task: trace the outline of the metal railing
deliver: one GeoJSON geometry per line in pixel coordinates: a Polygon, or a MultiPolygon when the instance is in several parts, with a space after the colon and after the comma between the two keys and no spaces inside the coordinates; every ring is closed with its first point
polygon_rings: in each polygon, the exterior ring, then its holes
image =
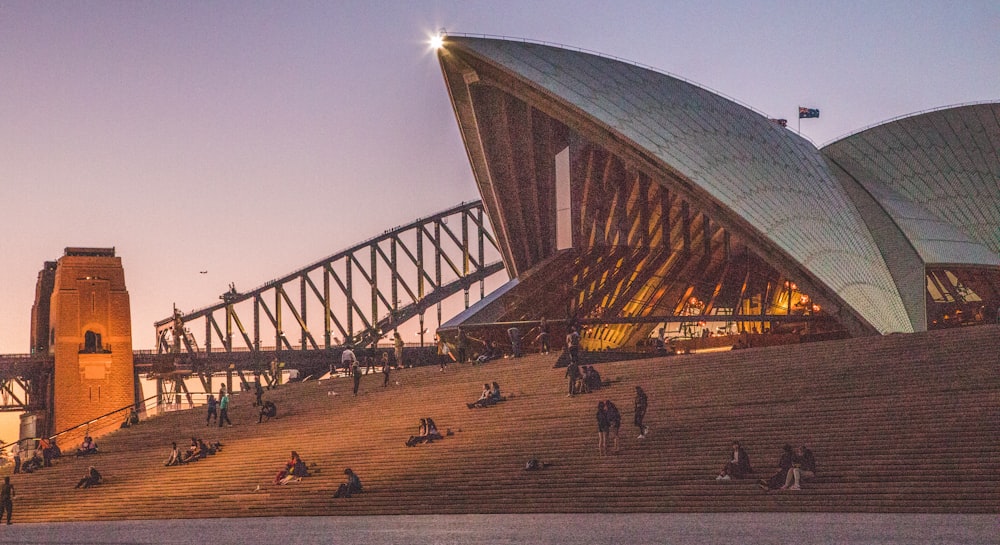
{"type": "MultiPolygon", "coordinates": [[[[107,426],[111,429],[118,429],[111,427],[111,417],[116,416],[120,418],[113,421],[118,425],[125,420],[121,416],[126,410],[130,413],[134,409],[141,414],[146,414],[146,418],[156,415],[156,395],[146,398],[136,403],[130,404],[113,410],[89,420],[44,437],[57,442],[61,438],[76,436],[82,428],[83,432],[82,437],[90,433],[90,428],[100,424],[99,430],[107,426]],[[149,404],[150,400],[154,402],[151,410],[149,404]]],[[[17,443],[23,443],[27,441],[37,441],[43,437],[35,437],[19,438],[18,440],[0,445],[0,452],[17,443]]],[[[22,457],[27,453],[31,453],[38,449],[30,448],[22,450],[22,457]]]]}

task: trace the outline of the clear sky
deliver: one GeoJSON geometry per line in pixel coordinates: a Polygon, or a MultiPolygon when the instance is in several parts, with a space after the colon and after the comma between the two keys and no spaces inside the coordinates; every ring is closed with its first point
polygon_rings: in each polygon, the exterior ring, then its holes
{"type": "Polygon", "coordinates": [[[630,59],[697,82],[774,117],[787,117],[794,128],[798,105],[822,109],[820,119],[802,121],[803,134],[819,144],[889,118],[957,103],[1000,99],[1000,3],[896,1],[612,2],[581,1],[217,2],[61,2],[0,0],[0,257],[0,353],[26,353],[35,279],[44,261],[59,258],[65,246],[115,246],[123,260],[132,303],[134,347],[154,347],[152,321],[169,316],[173,302],[184,311],[214,303],[231,281],[240,289],[252,288],[391,227],[478,197],[438,65],[427,46],[428,35],[439,29],[550,41],[630,59]]]}

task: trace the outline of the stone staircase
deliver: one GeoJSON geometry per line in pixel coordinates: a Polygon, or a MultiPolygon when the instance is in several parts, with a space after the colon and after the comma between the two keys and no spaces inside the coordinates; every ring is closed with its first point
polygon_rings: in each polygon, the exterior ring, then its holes
{"type": "Polygon", "coordinates": [[[278,419],[258,425],[251,393],[235,394],[231,412],[234,428],[205,427],[203,408],[167,414],[100,438],[100,454],[80,459],[64,458],[39,473],[12,477],[18,494],[14,514],[18,522],[209,517],[462,513],[681,512],[766,511],[996,513],[1000,504],[1000,379],[996,341],[1000,327],[983,327],[600,364],[601,375],[612,384],[598,393],[567,397],[563,369],[552,369],[558,355],[534,355],[477,366],[451,364],[445,373],[433,366],[393,371],[391,387],[383,388],[381,374],[363,376],[360,396],[353,398],[349,379],[289,384],[264,395],[278,404],[278,419]],[[797,492],[763,492],[753,480],[716,482],[733,438],[743,441],[759,477],[774,471],[782,443],[807,444],[817,456],[820,475],[797,492]],[[612,399],[622,412],[621,454],[599,457],[594,413],[600,399],[612,399]],[[171,440],[185,446],[193,436],[225,444],[222,453],[182,467],[163,468],[171,440]],[[314,476],[279,487],[270,483],[294,449],[314,468],[314,476]],[[634,385],[642,385],[649,397],[649,438],[639,441],[631,422],[634,385]],[[453,434],[440,441],[408,448],[403,443],[426,415],[453,434]],[[476,399],[484,382],[499,381],[508,400],[492,408],[468,410],[464,404],[476,399]],[[350,499],[331,498],[347,466],[361,477],[367,491],[350,499]],[[106,483],[88,490],[72,489],[91,464],[104,474],[106,483]],[[522,470],[531,457],[552,464],[541,472],[522,470]]]}

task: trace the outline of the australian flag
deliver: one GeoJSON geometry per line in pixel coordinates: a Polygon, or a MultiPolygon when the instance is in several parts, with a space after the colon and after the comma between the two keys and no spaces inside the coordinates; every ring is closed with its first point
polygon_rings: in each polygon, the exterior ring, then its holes
{"type": "Polygon", "coordinates": [[[808,118],[820,118],[820,110],[811,108],[799,107],[799,119],[808,118]]]}

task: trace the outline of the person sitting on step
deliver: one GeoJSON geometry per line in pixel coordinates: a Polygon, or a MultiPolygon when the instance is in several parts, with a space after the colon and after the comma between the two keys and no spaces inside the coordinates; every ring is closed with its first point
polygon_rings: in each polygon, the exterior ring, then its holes
{"type": "Polygon", "coordinates": [[[125,418],[125,420],[121,423],[120,428],[128,428],[135,425],[139,423],[139,417],[138,413],[135,408],[132,408],[129,413],[125,418]]]}
{"type": "Polygon", "coordinates": [[[182,453],[178,447],[176,442],[172,442],[172,447],[170,455],[164,465],[168,467],[173,466],[180,465],[184,463],[182,453]]]}
{"type": "Polygon", "coordinates": [[[80,447],[77,450],[76,455],[81,456],[93,454],[97,454],[97,445],[90,435],[86,435],[80,447]]]}
{"type": "Polygon", "coordinates": [[[214,455],[216,452],[215,448],[208,446],[202,439],[198,439],[198,445],[199,459],[203,459],[210,455],[214,455]]]}
{"type": "Polygon", "coordinates": [[[601,374],[593,366],[589,366],[589,373],[586,378],[588,391],[593,392],[599,390],[603,386],[601,374]]]}
{"type": "Polygon", "coordinates": [[[779,470],[767,479],[760,479],[758,485],[765,490],[772,490],[779,489],[785,482],[788,472],[792,469],[793,461],[793,451],[791,445],[785,444],[782,448],[782,453],[778,464],[779,470]]]}
{"type": "Polygon", "coordinates": [[[497,403],[505,400],[505,398],[501,395],[501,391],[498,382],[493,381],[490,395],[493,403],[497,403]]]}
{"type": "Polygon", "coordinates": [[[816,473],[816,461],[814,456],[810,449],[805,446],[800,446],[795,449],[792,460],[792,467],[788,472],[785,483],[780,490],[801,490],[801,483],[803,479],[815,477],[816,473]]]}
{"type": "Polygon", "coordinates": [[[291,451],[291,461],[286,463],[285,468],[276,475],[275,480],[275,484],[286,484],[294,480],[301,480],[301,478],[310,476],[307,466],[296,451],[291,451]]]}
{"type": "Polygon", "coordinates": [[[37,450],[36,450],[31,458],[22,463],[21,472],[26,473],[32,473],[41,469],[44,465],[44,461],[37,450]]]}
{"type": "Polygon", "coordinates": [[[79,481],[74,488],[87,488],[98,485],[102,482],[102,475],[98,472],[94,466],[90,466],[87,475],[79,481]]]}
{"type": "Polygon", "coordinates": [[[467,406],[470,409],[485,407],[493,404],[492,393],[490,385],[488,383],[483,385],[483,390],[479,399],[472,403],[468,403],[467,406]]]}
{"type": "Polygon", "coordinates": [[[411,435],[409,439],[406,442],[406,446],[411,447],[423,442],[426,440],[427,432],[427,427],[426,418],[422,418],[421,417],[417,435],[411,435]]]}
{"type": "Polygon", "coordinates": [[[349,468],[345,468],[344,473],[346,476],[346,482],[339,485],[338,489],[335,493],[333,497],[338,498],[344,497],[349,498],[354,494],[362,492],[362,485],[360,480],[354,472],[349,468]]]}
{"type": "Polygon", "coordinates": [[[429,417],[426,418],[427,427],[427,431],[426,442],[430,443],[436,440],[444,439],[443,437],[439,432],[433,419],[429,417]]]}
{"type": "Polygon", "coordinates": [[[406,445],[411,447],[424,442],[430,443],[443,437],[438,431],[434,422],[430,417],[420,419],[420,426],[418,430],[418,435],[412,436],[407,440],[406,445]]]}
{"type": "Polygon", "coordinates": [[[732,455],[730,459],[722,469],[716,480],[720,480],[741,479],[752,473],[751,465],[747,453],[741,446],[739,441],[733,441],[732,446],[732,455]]]}
{"type": "Polygon", "coordinates": [[[191,444],[183,454],[182,462],[185,463],[196,461],[203,458],[198,439],[191,437],[191,444]]]}
{"type": "Polygon", "coordinates": [[[258,424],[263,421],[267,421],[276,416],[276,405],[272,401],[268,400],[263,402],[259,411],[259,415],[258,424]]]}

